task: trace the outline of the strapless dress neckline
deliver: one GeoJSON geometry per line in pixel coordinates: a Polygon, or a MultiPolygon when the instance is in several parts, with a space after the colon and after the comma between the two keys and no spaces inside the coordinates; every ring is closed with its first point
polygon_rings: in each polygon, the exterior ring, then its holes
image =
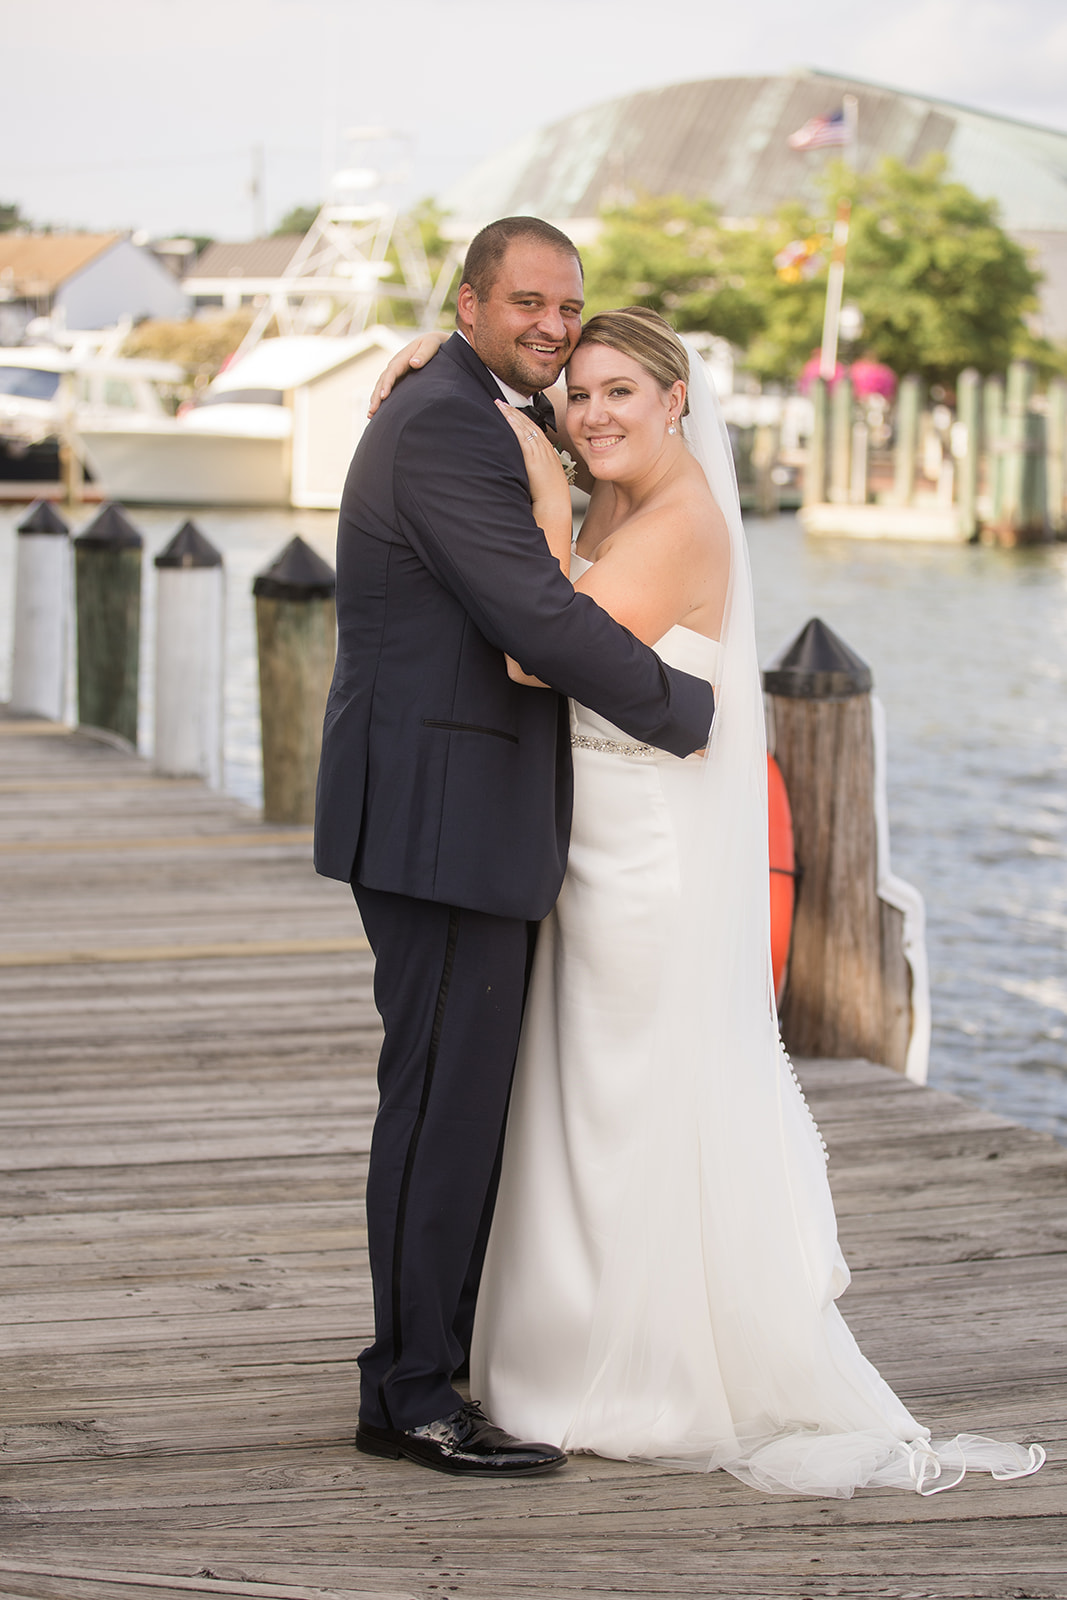
{"type": "MultiPolygon", "coordinates": [[[[670,666],[714,682],[721,643],[680,624],[676,624],[651,646],[657,654],[670,666]]],[[[574,582],[595,564],[572,550],[570,576],[574,582]]]]}

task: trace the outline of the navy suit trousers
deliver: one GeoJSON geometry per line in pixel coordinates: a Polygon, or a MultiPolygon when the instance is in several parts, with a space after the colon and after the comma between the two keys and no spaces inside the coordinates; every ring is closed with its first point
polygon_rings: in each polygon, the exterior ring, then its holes
{"type": "Polygon", "coordinates": [[[410,1429],[451,1413],[463,1402],[450,1381],[467,1352],[474,1301],[488,1231],[521,1021],[531,939],[529,923],[372,889],[354,882],[353,891],[375,959],[375,1000],[386,1030],[378,1067],[379,1106],[373,1134],[367,1190],[368,1239],[375,1307],[375,1340],[361,1355],[361,1420],[372,1425],[410,1429]]]}

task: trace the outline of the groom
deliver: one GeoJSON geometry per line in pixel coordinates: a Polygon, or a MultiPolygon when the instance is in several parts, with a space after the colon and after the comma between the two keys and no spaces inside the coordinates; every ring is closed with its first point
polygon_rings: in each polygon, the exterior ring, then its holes
{"type": "Polygon", "coordinates": [[[566,1459],[558,1449],[517,1441],[464,1402],[451,1382],[465,1359],[520,1026],[532,928],[555,903],[566,861],[572,800],[567,694],[603,714],[636,739],[685,756],[705,743],[714,707],[709,685],[668,667],[563,577],[534,520],[522,452],[495,399],[526,407],[556,380],[579,336],[584,287],[578,251],[563,233],[536,218],[491,223],[470,245],[458,299],[458,331],[425,369],[408,377],[368,424],[354,457],[341,503],[337,555],[338,656],[324,722],[316,823],[317,871],[350,882],[375,959],[375,998],[385,1030],[366,1197],[376,1336],[362,1355],[358,1448],[449,1472],[509,1474],[550,1471],[566,1459]],[[505,652],[554,689],[519,687],[506,674],[505,652]]]}

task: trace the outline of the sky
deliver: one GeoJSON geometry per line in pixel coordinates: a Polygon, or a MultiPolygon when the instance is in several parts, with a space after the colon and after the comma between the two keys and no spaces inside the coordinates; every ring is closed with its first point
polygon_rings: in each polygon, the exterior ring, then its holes
{"type": "Polygon", "coordinates": [[[241,239],[275,227],[292,205],[320,203],[332,171],[367,164],[368,148],[345,138],[351,130],[380,125],[400,136],[379,148],[396,180],[391,193],[402,203],[441,194],[472,167],[525,133],[596,103],[644,88],[713,77],[774,74],[811,66],[1067,130],[1067,0],[899,0],[873,5],[847,0],[394,0],[0,0],[3,59],[0,100],[0,203],[17,203],[33,223],[241,239]],[[263,182],[257,199],[251,179],[261,164],[263,182]]]}

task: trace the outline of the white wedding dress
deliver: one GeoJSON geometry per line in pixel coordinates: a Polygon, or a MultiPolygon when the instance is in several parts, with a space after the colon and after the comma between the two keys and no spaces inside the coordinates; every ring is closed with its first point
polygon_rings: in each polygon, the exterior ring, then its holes
{"type": "MultiPolygon", "coordinates": [[[[1044,1451],[968,1436],[934,1444],[860,1351],[834,1303],[848,1282],[826,1176],[825,1151],[778,1038],[769,971],[765,749],[747,564],[736,503],[730,509],[733,574],[722,646],[676,626],[655,647],[665,661],[716,684],[716,724],[708,758],[681,760],[641,745],[591,711],[571,703],[575,804],[567,874],[556,908],[541,926],[521,1037],[499,1192],[479,1296],[471,1361],[471,1392],[494,1422],[516,1435],[618,1459],[655,1459],[700,1471],[721,1467],[761,1490],[845,1497],[863,1485],[893,1485],[929,1493],[952,1486],[969,1466],[1010,1478],[1038,1470],[1044,1451]]],[[[724,510],[731,490],[702,465],[724,510]]]]}

